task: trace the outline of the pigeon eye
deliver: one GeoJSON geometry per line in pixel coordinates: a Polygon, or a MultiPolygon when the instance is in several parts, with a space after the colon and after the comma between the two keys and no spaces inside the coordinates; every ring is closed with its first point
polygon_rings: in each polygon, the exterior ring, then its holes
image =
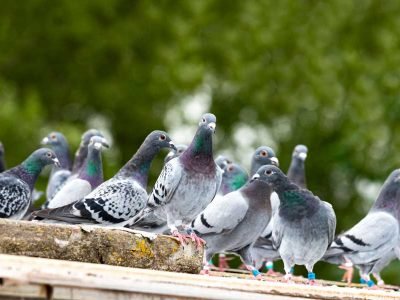
{"type": "Polygon", "coordinates": [[[266,170],[265,173],[266,175],[270,175],[274,172],[271,170],[266,170]]]}
{"type": "Polygon", "coordinates": [[[179,155],[180,154],[184,152],[184,151],[185,150],[181,149],[179,150],[178,151],[179,155]]]}
{"type": "Polygon", "coordinates": [[[53,134],[49,137],[53,140],[56,140],[56,136],[57,135],[53,134]]]}
{"type": "Polygon", "coordinates": [[[233,166],[230,166],[227,168],[228,172],[232,172],[234,170],[233,166]]]}
{"type": "Polygon", "coordinates": [[[264,157],[267,157],[267,152],[265,151],[261,151],[260,155],[264,157]]]}
{"type": "Polygon", "coordinates": [[[202,122],[205,123],[206,123],[206,122],[205,118],[202,118],[202,122]]]}
{"type": "Polygon", "coordinates": [[[47,152],[46,155],[46,156],[50,158],[51,156],[52,158],[52,153],[51,152],[47,152]]]}
{"type": "Polygon", "coordinates": [[[162,141],[166,140],[166,136],[163,134],[161,135],[160,135],[159,139],[162,141]]]}

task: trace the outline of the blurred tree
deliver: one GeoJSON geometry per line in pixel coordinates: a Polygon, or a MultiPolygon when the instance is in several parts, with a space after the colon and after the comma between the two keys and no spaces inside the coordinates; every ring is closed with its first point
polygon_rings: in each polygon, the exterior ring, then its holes
{"type": "MultiPolygon", "coordinates": [[[[38,145],[40,138],[49,130],[55,129],[64,131],[76,148],[80,133],[91,124],[88,120],[100,115],[108,120],[116,145],[106,161],[108,177],[132,155],[150,130],[171,126],[164,118],[165,114],[184,97],[205,84],[211,87],[212,102],[211,109],[218,117],[219,147],[233,148],[235,130],[243,123],[255,128],[261,124],[267,129],[277,147],[283,169],[288,167],[292,149],[296,143],[305,143],[311,151],[307,162],[308,180],[311,190],[333,204],[338,216],[338,232],[350,227],[362,217],[369,205],[362,196],[364,181],[383,181],[391,170],[399,166],[400,157],[396,155],[400,144],[398,116],[400,112],[399,90],[400,86],[400,71],[396,67],[400,62],[400,18],[400,3],[396,1],[365,0],[361,1],[246,1],[232,0],[172,1],[130,1],[126,0],[70,1],[31,0],[22,2],[2,0],[0,16],[0,138],[6,146],[9,167],[16,164],[38,145]]],[[[395,268],[398,263],[385,271],[389,282],[400,284],[395,268]]],[[[325,278],[336,278],[340,272],[320,263],[325,278]]],[[[151,174],[156,178],[161,162],[160,157],[151,174]]],[[[253,143],[255,148],[263,140],[253,143]]],[[[236,153],[238,159],[244,155],[236,153]]]]}

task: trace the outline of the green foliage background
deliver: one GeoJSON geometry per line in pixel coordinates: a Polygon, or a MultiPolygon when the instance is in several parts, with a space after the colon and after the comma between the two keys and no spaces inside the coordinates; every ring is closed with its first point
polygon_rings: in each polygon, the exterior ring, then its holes
{"type": "MultiPolygon", "coordinates": [[[[241,1],[237,0],[167,1],[148,1],[106,0],[90,1],[44,0],[10,1],[0,3],[0,138],[6,146],[8,166],[15,165],[36,148],[41,138],[50,130],[60,130],[68,136],[73,149],[77,147],[81,132],[89,126],[88,119],[97,114],[108,120],[115,144],[105,158],[106,176],[111,176],[135,151],[149,131],[172,127],[163,117],[170,107],[179,104],[179,99],[194,92],[206,82],[211,88],[212,100],[211,109],[218,117],[217,149],[235,147],[232,137],[235,126],[241,123],[268,128],[274,141],[284,170],[288,167],[293,146],[298,143],[309,145],[310,155],[307,161],[308,181],[310,190],[334,205],[338,218],[338,232],[350,227],[364,215],[370,205],[355,187],[360,180],[382,182],[392,170],[399,167],[400,159],[398,153],[400,138],[396,133],[399,128],[400,52],[400,2],[363,0],[308,1],[241,1]]],[[[333,266],[319,263],[316,270],[319,277],[338,279],[341,273],[333,266]]],[[[396,261],[383,273],[388,282],[400,284],[399,272],[400,264],[396,261]]],[[[160,170],[161,156],[152,169],[153,181],[160,170]]]]}

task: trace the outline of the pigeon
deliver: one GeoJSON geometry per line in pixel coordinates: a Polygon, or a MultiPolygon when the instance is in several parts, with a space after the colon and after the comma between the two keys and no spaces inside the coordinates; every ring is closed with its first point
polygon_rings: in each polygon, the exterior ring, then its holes
{"type": "Polygon", "coordinates": [[[251,254],[251,248],[269,222],[271,217],[271,207],[270,198],[265,196],[271,194],[271,187],[267,183],[268,175],[264,172],[266,167],[262,167],[258,171],[246,185],[211,202],[191,223],[191,228],[194,233],[206,241],[204,269],[202,273],[207,275],[213,255],[221,252],[238,254],[242,259],[247,269],[252,272],[256,278],[261,279],[261,273],[253,266],[251,254]]]}
{"type": "Polygon", "coordinates": [[[300,265],[305,265],[308,272],[308,284],[315,284],[315,273],[313,273],[314,264],[321,259],[333,240],[336,226],[336,217],[333,208],[329,203],[322,201],[316,196],[306,189],[302,189],[298,186],[290,181],[282,171],[278,167],[269,165],[264,167],[263,171],[266,176],[266,181],[279,196],[280,202],[278,209],[274,216],[273,223],[272,240],[273,246],[278,252],[284,264],[284,269],[286,273],[285,278],[289,282],[292,276],[291,271],[295,264],[300,265]]]}
{"type": "Polygon", "coordinates": [[[60,188],[68,178],[71,174],[71,162],[70,157],[69,146],[67,141],[63,134],[59,132],[52,132],[45,137],[44,137],[41,143],[43,145],[50,146],[56,154],[60,162],[61,167],[57,167],[53,166],[49,179],[46,191],[46,202],[45,207],[48,203],[54,197],[60,188]]]}
{"type": "Polygon", "coordinates": [[[187,145],[181,144],[177,144],[179,145],[175,145],[177,150],[171,150],[166,156],[164,160],[164,165],[172,159],[181,155],[188,147],[187,145]]]}
{"type": "Polygon", "coordinates": [[[352,265],[360,266],[362,270],[362,278],[370,286],[375,285],[369,276],[375,264],[400,245],[399,227],[400,213],[400,168],[393,171],[385,181],[375,202],[365,217],[349,230],[339,235],[332,244],[324,256],[323,260],[335,264],[345,264],[341,267],[347,270],[344,277],[350,284],[352,277],[352,265]]]}
{"type": "Polygon", "coordinates": [[[255,151],[252,157],[251,164],[250,172],[250,176],[252,176],[257,172],[260,167],[266,165],[273,164],[277,166],[279,165],[279,161],[276,157],[275,153],[272,148],[265,146],[259,146],[255,151]]]}
{"type": "Polygon", "coordinates": [[[165,132],[161,131],[154,131],[149,134],[133,157],[110,179],[101,184],[84,198],[74,203],[54,209],[47,209],[39,211],[33,213],[34,216],[46,219],[51,219],[74,224],[82,224],[98,223],[109,226],[130,226],[135,222],[146,205],[148,197],[146,190],[148,175],[152,160],[162,148],[175,148],[174,144],[165,132]]]}
{"type": "Polygon", "coordinates": [[[1,173],[0,176],[0,218],[8,218],[18,220],[23,218],[31,203],[32,193],[35,183],[42,169],[47,165],[53,164],[59,167],[59,161],[52,150],[46,148],[42,148],[33,152],[27,159],[17,166],[1,173]]]}
{"type": "Polygon", "coordinates": [[[294,149],[291,162],[289,169],[287,173],[287,177],[294,183],[298,185],[298,186],[302,188],[306,188],[305,162],[307,155],[308,150],[306,146],[302,145],[297,145],[294,149]]]}
{"type": "Polygon", "coordinates": [[[83,165],[87,155],[88,151],[88,146],[92,137],[95,136],[104,137],[102,133],[98,130],[94,129],[90,129],[83,133],[81,140],[80,146],[77,151],[75,155],[75,157],[72,168],[72,174],[78,174],[80,170],[83,165]]]}
{"type": "Polygon", "coordinates": [[[231,164],[234,162],[228,158],[227,157],[223,155],[220,155],[215,159],[215,163],[223,170],[224,169],[226,165],[231,164]]]}
{"type": "Polygon", "coordinates": [[[0,173],[5,171],[6,170],[5,155],[5,150],[3,145],[0,141],[0,173]]]}
{"type": "Polygon", "coordinates": [[[219,194],[223,196],[229,193],[237,190],[247,183],[249,177],[247,172],[244,168],[239,165],[235,163],[232,163],[227,165],[226,166],[223,170],[224,171],[222,177],[221,185],[217,195],[219,194]]]}
{"type": "MultiPolygon", "coordinates": [[[[272,249],[272,235],[273,217],[279,205],[279,198],[275,192],[272,192],[269,197],[270,197],[272,210],[272,220],[265,229],[260,237],[256,242],[252,250],[252,254],[255,264],[258,269],[261,268],[262,264],[266,261],[266,265],[268,270],[267,275],[274,275],[275,273],[273,269],[273,261],[279,259],[279,254],[276,250],[272,249]]],[[[274,165],[279,167],[279,161],[275,154],[274,150],[272,148],[265,146],[259,146],[255,151],[252,156],[251,163],[251,176],[261,167],[265,165],[274,165]]]]}
{"type": "MultiPolygon", "coordinates": [[[[162,171],[155,184],[147,205],[144,216],[153,210],[155,215],[161,218],[166,218],[167,224],[173,236],[177,237],[183,245],[187,240],[187,234],[186,229],[190,227],[190,222],[210,203],[215,196],[221,183],[222,175],[222,171],[215,163],[213,157],[213,152],[212,137],[215,131],[216,125],[216,116],[210,113],[207,113],[202,116],[196,133],[191,143],[185,152],[165,164],[162,171]],[[182,227],[182,232],[178,231],[178,227],[182,227]]],[[[200,247],[204,242],[193,233],[190,233],[190,237],[200,247]]]]}
{"type": "Polygon", "coordinates": [[[92,136],[92,137],[88,146],[88,153],[84,163],[78,174],[77,178],[67,181],[56,195],[48,203],[47,208],[56,208],[70,204],[82,199],[103,182],[103,170],[101,156],[101,151],[104,147],[108,148],[109,146],[105,138],[98,136],[92,136]]]}

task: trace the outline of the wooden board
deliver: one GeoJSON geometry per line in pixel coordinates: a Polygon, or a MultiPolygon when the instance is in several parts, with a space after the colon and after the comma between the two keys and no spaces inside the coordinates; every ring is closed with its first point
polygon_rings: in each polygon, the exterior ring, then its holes
{"type": "Polygon", "coordinates": [[[239,274],[242,278],[198,275],[104,265],[8,255],[0,255],[0,278],[3,278],[4,285],[0,289],[0,296],[16,296],[28,298],[43,297],[52,294],[55,299],[214,299],[271,299],[275,300],[304,299],[400,299],[400,293],[394,291],[328,286],[310,286],[303,284],[290,284],[272,281],[256,281],[250,276],[239,274]]]}

